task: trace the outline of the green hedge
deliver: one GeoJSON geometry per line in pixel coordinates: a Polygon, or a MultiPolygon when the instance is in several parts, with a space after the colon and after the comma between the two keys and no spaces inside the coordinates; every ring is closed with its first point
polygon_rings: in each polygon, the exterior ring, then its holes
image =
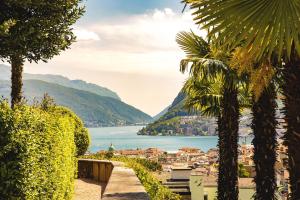
{"type": "Polygon", "coordinates": [[[1,101],[0,106],[0,199],[19,199],[34,200],[39,199],[48,200],[67,200],[72,199],[74,187],[74,176],[76,169],[76,148],[74,140],[75,124],[75,120],[70,115],[66,115],[56,109],[49,111],[28,106],[21,106],[12,110],[7,103],[1,101]]]}
{"type": "Polygon", "coordinates": [[[74,136],[76,147],[76,152],[77,156],[81,156],[85,154],[90,144],[90,136],[87,128],[85,128],[83,123],[81,119],[72,111],[64,107],[56,106],[54,110],[55,116],[57,113],[68,116],[74,120],[75,122],[75,131],[74,136]]]}

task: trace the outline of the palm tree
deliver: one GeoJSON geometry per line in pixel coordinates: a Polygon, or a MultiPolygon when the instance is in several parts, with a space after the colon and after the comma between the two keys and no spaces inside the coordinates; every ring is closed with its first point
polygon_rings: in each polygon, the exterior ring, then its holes
{"type": "Polygon", "coordinates": [[[252,142],[254,146],[254,154],[253,158],[255,165],[256,176],[255,176],[254,180],[256,184],[256,189],[255,200],[272,200],[276,199],[275,191],[277,189],[275,172],[276,154],[277,141],[276,138],[276,128],[277,122],[275,117],[277,104],[276,103],[276,96],[275,87],[273,83],[272,83],[263,91],[258,100],[253,99],[252,110],[253,115],[252,126],[254,137],[252,142]]]}
{"type": "Polygon", "coordinates": [[[218,186],[218,200],[225,200],[229,199],[234,200],[238,200],[238,141],[239,119],[240,114],[239,110],[238,93],[238,85],[239,79],[237,79],[236,73],[221,61],[215,59],[212,52],[213,47],[204,40],[193,33],[182,32],[177,35],[177,42],[182,49],[186,52],[187,58],[181,61],[181,71],[184,72],[188,69],[190,63],[192,63],[190,70],[191,80],[187,82],[184,88],[188,91],[187,94],[194,94],[186,101],[192,105],[193,100],[200,100],[200,107],[205,108],[201,110],[205,113],[209,113],[214,114],[218,118],[219,152],[219,163],[218,186]],[[192,92],[191,87],[190,90],[186,89],[194,83],[201,88],[201,87],[205,90],[199,90],[199,94],[192,92]],[[212,85],[218,86],[219,91],[211,89],[212,85]],[[213,90],[218,93],[213,94],[213,90]],[[204,92],[209,89],[208,93],[204,92]],[[202,92],[206,95],[201,95],[202,92]]]}
{"type": "MultiPolygon", "coordinates": [[[[252,88],[252,113],[253,117],[252,122],[252,126],[254,137],[252,143],[254,146],[254,154],[253,158],[255,165],[256,175],[254,180],[256,184],[256,190],[255,199],[260,200],[271,200],[276,199],[275,191],[277,190],[275,169],[277,140],[276,139],[277,134],[276,129],[277,124],[275,112],[277,107],[276,100],[276,96],[275,85],[279,83],[279,80],[276,76],[276,71],[271,66],[267,77],[256,76],[261,73],[262,69],[256,68],[254,67],[261,65],[261,64],[255,62],[254,58],[250,56],[242,54],[236,50],[231,59],[231,62],[240,73],[246,71],[249,76],[250,84],[252,88]]],[[[280,67],[274,58],[272,63],[276,68],[280,67]]]]}
{"type": "Polygon", "coordinates": [[[264,60],[271,60],[272,56],[277,55],[279,61],[283,61],[285,67],[283,75],[284,82],[283,86],[284,100],[284,110],[287,127],[284,139],[288,148],[290,184],[291,193],[290,195],[291,199],[296,200],[300,199],[300,156],[299,152],[300,138],[300,65],[300,43],[299,39],[300,31],[299,27],[300,19],[300,4],[298,0],[288,0],[284,1],[278,0],[232,0],[228,1],[210,0],[187,0],[184,2],[192,3],[193,7],[197,9],[194,13],[196,17],[195,20],[204,28],[210,28],[212,36],[218,32],[218,40],[226,41],[222,46],[226,48],[232,49],[239,45],[243,44],[243,47],[247,53],[253,56],[258,63],[264,60]]]}

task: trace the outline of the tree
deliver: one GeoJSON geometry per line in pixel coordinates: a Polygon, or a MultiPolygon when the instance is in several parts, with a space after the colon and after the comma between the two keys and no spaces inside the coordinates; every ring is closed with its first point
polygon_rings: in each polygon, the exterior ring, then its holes
{"type": "Polygon", "coordinates": [[[0,35],[2,35],[2,36],[7,34],[9,31],[10,27],[12,27],[15,23],[15,21],[11,20],[6,20],[8,21],[3,21],[0,25],[0,35]]]}
{"type": "Polygon", "coordinates": [[[185,85],[184,89],[187,94],[187,106],[195,108],[202,111],[204,114],[217,116],[219,140],[218,144],[219,148],[219,162],[218,187],[218,200],[225,200],[229,199],[236,200],[238,199],[238,137],[240,109],[240,105],[238,99],[238,92],[240,80],[234,71],[229,68],[225,63],[218,60],[215,58],[226,58],[223,52],[214,54],[214,48],[213,43],[209,44],[204,40],[193,33],[183,32],[177,35],[177,42],[182,49],[186,52],[187,58],[181,61],[181,71],[183,72],[187,70],[189,66],[189,63],[192,63],[190,70],[190,78],[185,85]]]}
{"type": "Polygon", "coordinates": [[[0,34],[0,59],[10,61],[12,74],[11,79],[12,83],[11,100],[12,107],[20,102],[22,98],[22,79],[23,65],[26,59],[30,62],[37,62],[41,60],[45,62],[69,47],[75,40],[75,36],[72,32],[72,26],[79,17],[83,15],[84,9],[80,4],[81,0],[42,0],[38,1],[20,0],[4,0],[0,2],[0,25],[9,24],[9,28],[5,28],[4,34],[0,34]]]}
{"type": "MultiPolygon", "coordinates": [[[[195,13],[197,22],[202,27],[211,29],[210,34],[218,33],[218,39],[224,41],[223,48],[232,49],[242,44],[245,52],[254,57],[257,62],[270,61],[272,56],[276,55],[279,62],[283,61],[284,67],[283,78],[284,82],[283,87],[284,97],[284,107],[285,119],[287,126],[287,130],[284,137],[285,143],[288,147],[291,199],[300,199],[300,156],[299,152],[300,138],[300,86],[300,44],[299,39],[300,31],[299,27],[300,19],[300,10],[299,1],[295,0],[288,0],[284,1],[276,0],[254,0],[250,1],[244,0],[232,0],[228,1],[210,0],[200,1],[202,0],[188,0],[185,2],[193,3],[197,10],[195,13]]],[[[260,74],[261,77],[267,74],[260,74]]]]}
{"type": "Polygon", "coordinates": [[[252,142],[254,146],[254,154],[253,158],[255,165],[256,174],[254,178],[256,189],[255,199],[260,200],[276,199],[275,191],[277,190],[275,169],[277,141],[276,139],[277,135],[276,128],[277,124],[276,115],[277,102],[276,104],[277,94],[275,87],[280,82],[277,76],[278,73],[276,69],[280,68],[276,58],[273,58],[272,66],[267,70],[264,68],[255,68],[263,64],[259,63],[256,63],[253,57],[245,54],[238,49],[233,54],[230,62],[235,69],[241,73],[247,73],[249,77],[252,94],[252,113],[253,117],[252,122],[252,127],[254,138],[252,142]],[[268,74],[263,76],[259,74],[268,74]]]}
{"type": "Polygon", "coordinates": [[[275,168],[276,158],[277,139],[276,128],[277,123],[276,118],[276,110],[277,106],[276,101],[276,93],[274,83],[271,83],[262,93],[258,99],[258,100],[253,99],[252,111],[253,115],[252,126],[254,137],[252,142],[254,146],[254,154],[253,158],[255,165],[256,176],[254,177],[254,181],[256,184],[256,189],[255,200],[272,200],[277,199],[275,193],[277,189],[275,168]]]}
{"type": "Polygon", "coordinates": [[[246,178],[250,177],[250,176],[249,172],[248,172],[243,164],[239,163],[238,168],[239,177],[242,178],[246,178]]]}

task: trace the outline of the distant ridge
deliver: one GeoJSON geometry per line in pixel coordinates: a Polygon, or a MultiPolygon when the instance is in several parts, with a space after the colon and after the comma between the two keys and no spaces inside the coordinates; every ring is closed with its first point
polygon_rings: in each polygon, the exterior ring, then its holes
{"type": "Polygon", "coordinates": [[[161,116],[156,120],[148,125],[139,132],[139,134],[144,135],[203,135],[214,135],[216,134],[215,130],[216,126],[215,119],[211,118],[204,117],[194,112],[188,112],[184,107],[185,95],[181,91],[176,97],[170,106],[167,107],[167,111],[161,116]]]}
{"type": "Polygon", "coordinates": [[[157,120],[168,112],[168,109],[171,107],[169,106],[167,107],[159,113],[157,115],[153,116],[153,120],[157,120]]]}
{"type": "MultiPolygon", "coordinates": [[[[176,97],[172,103],[168,108],[167,112],[160,117],[160,118],[149,124],[138,133],[144,135],[189,135],[187,136],[196,135],[217,135],[216,128],[217,127],[215,118],[211,117],[206,117],[202,116],[198,113],[192,112],[188,112],[184,107],[184,102],[186,97],[184,93],[180,92],[176,97]]],[[[248,110],[244,110],[240,119],[240,125],[239,130],[240,136],[246,136],[250,134],[251,130],[249,127],[249,123],[251,123],[251,112],[248,110]]],[[[280,113],[277,114],[280,116],[280,113]]]]}
{"type": "Polygon", "coordinates": [[[53,75],[45,74],[47,75],[41,74],[26,74],[25,72],[24,76],[24,80],[39,80],[47,82],[52,83],[58,84],[63,86],[81,90],[89,91],[89,92],[97,94],[101,96],[105,96],[114,98],[120,100],[121,100],[119,96],[114,92],[104,87],[99,86],[95,84],[84,82],[86,81],[80,80],[71,80],[63,76],[57,75],[53,75]]]}
{"type": "MultiPolygon", "coordinates": [[[[53,98],[57,104],[68,107],[75,111],[84,121],[86,125],[90,127],[109,126],[131,125],[138,124],[144,124],[151,121],[152,117],[145,113],[121,101],[118,95],[114,92],[106,88],[80,80],[70,80],[66,77],[55,75],[40,75],[24,74],[24,95],[31,103],[34,98],[41,99],[45,92],[47,93],[53,98]]],[[[0,78],[0,95],[8,99],[10,98],[10,71],[8,66],[0,65],[0,69],[1,73],[0,78]]]]}

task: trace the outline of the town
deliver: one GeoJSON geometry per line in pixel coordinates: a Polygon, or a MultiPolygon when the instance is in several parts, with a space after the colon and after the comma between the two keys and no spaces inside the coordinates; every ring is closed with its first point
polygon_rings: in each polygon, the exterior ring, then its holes
{"type": "MultiPolygon", "coordinates": [[[[158,148],[136,149],[130,149],[118,150],[111,144],[107,151],[103,149],[97,153],[104,154],[109,152],[116,156],[124,156],[130,158],[138,158],[150,160],[159,163],[161,166],[162,170],[158,172],[153,172],[156,177],[160,180],[163,185],[167,187],[173,192],[181,195],[185,199],[197,200],[197,197],[193,198],[193,194],[191,180],[194,180],[197,175],[203,183],[203,196],[207,199],[214,199],[217,188],[218,166],[218,149],[216,148],[209,149],[207,152],[203,152],[201,149],[189,147],[183,147],[175,151],[165,151],[158,148]]],[[[239,158],[238,156],[239,170],[238,168],[240,195],[246,199],[250,199],[255,192],[255,186],[254,182],[255,172],[255,166],[252,158],[254,149],[253,145],[242,143],[244,144],[239,145],[239,158]]],[[[277,185],[279,189],[277,194],[282,199],[287,199],[289,174],[287,168],[287,149],[280,140],[277,150],[277,159],[275,167],[276,173],[277,185]]],[[[197,192],[202,191],[198,189],[197,192]]]]}

